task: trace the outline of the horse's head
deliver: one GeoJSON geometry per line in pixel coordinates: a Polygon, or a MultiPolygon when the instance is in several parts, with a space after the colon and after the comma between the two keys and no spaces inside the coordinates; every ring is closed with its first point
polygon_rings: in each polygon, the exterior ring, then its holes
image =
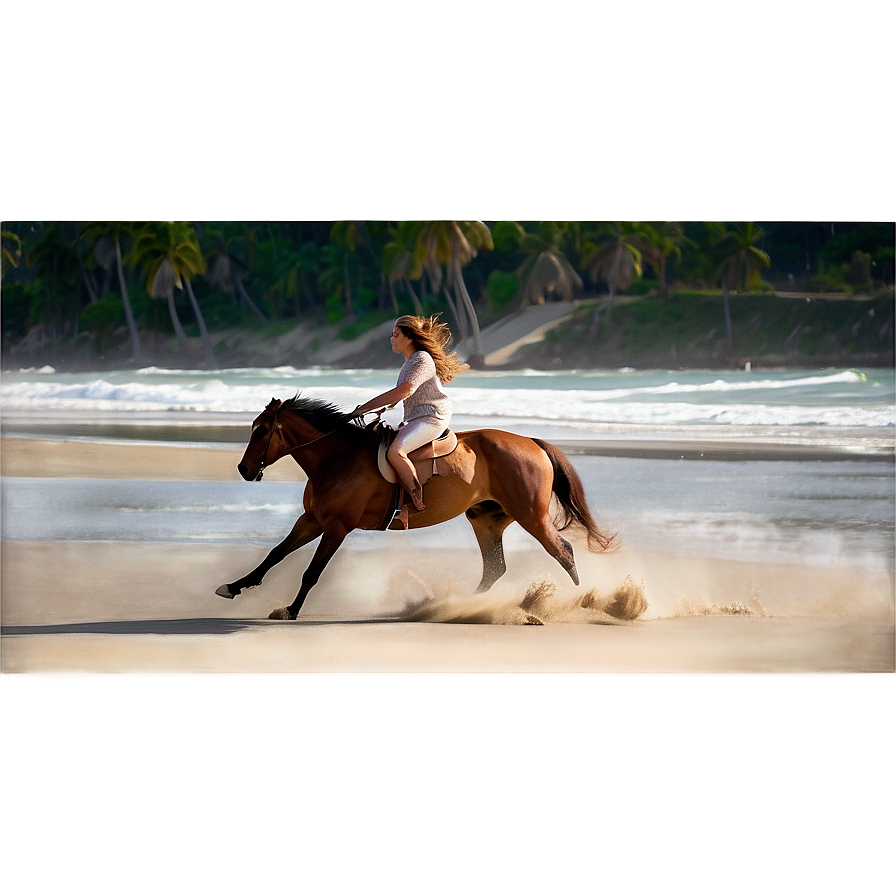
{"type": "Polygon", "coordinates": [[[277,418],[282,402],[273,398],[263,412],[253,421],[251,435],[242,459],[237,467],[239,473],[246,481],[261,480],[264,468],[281,457],[284,444],[280,434],[283,425],[277,418]]]}

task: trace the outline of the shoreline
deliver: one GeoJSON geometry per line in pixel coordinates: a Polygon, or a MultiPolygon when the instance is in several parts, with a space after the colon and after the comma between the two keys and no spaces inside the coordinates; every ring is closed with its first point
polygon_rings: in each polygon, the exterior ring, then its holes
{"type": "MultiPolygon", "coordinates": [[[[192,481],[238,481],[236,467],[245,447],[243,442],[211,445],[175,444],[120,440],[43,439],[12,435],[0,439],[0,473],[5,477],[148,479],[192,481]]],[[[894,447],[850,448],[845,446],[706,440],[595,439],[591,440],[555,440],[551,442],[570,456],[580,455],[653,459],[724,461],[850,461],[894,463],[894,447]]],[[[270,467],[265,473],[267,481],[305,481],[305,475],[298,465],[285,462],[270,467]]]]}

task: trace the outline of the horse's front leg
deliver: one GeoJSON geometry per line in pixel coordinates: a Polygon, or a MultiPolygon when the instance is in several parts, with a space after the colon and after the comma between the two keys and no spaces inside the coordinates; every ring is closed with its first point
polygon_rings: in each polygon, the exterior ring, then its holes
{"type": "Polygon", "coordinates": [[[257,567],[245,576],[233,583],[223,585],[215,591],[217,595],[227,598],[232,598],[240,594],[242,589],[254,587],[260,584],[265,574],[288,555],[321,535],[323,530],[318,521],[312,514],[306,511],[298,520],[289,534],[281,543],[271,550],[263,562],[257,567]]]}
{"type": "Polygon", "coordinates": [[[318,581],[326,565],[344,541],[350,530],[343,526],[335,526],[324,533],[312,559],[302,578],[301,587],[293,603],[288,607],[276,610],[270,614],[269,619],[284,619],[295,620],[309,592],[318,581]]]}

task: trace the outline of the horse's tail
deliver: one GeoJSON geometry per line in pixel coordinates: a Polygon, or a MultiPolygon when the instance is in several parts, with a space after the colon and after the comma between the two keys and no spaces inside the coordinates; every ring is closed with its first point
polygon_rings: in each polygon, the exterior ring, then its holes
{"type": "Polygon", "coordinates": [[[596,552],[606,551],[616,547],[616,535],[607,535],[600,531],[590,512],[585,498],[584,487],[577,472],[566,456],[552,444],[538,439],[532,440],[546,453],[552,464],[554,473],[553,490],[562,510],[561,518],[557,522],[558,531],[562,531],[574,525],[578,525],[585,530],[589,549],[596,552]]]}

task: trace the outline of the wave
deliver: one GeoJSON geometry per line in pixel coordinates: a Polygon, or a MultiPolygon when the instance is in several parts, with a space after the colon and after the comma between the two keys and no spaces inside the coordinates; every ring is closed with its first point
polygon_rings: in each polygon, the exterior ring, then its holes
{"type": "MultiPolygon", "coordinates": [[[[795,425],[889,427],[894,426],[893,383],[871,381],[859,371],[847,370],[804,375],[790,373],[746,378],[740,374],[719,375],[690,373],[672,378],[655,372],[625,373],[604,371],[581,376],[567,370],[537,379],[517,372],[478,372],[450,387],[456,415],[490,424],[520,420],[572,424],[592,432],[607,424],[664,425],[795,425]]],[[[148,367],[136,372],[117,372],[105,374],[58,375],[40,371],[4,376],[2,396],[6,411],[88,412],[103,413],[131,412],[257,413],[274,397],[286,398],[301,392],[349,409],[394,385],[394,371],[302,369],[287,366],[274,369],[251,368],[223,371],[179,371],[148,367]]]]}

